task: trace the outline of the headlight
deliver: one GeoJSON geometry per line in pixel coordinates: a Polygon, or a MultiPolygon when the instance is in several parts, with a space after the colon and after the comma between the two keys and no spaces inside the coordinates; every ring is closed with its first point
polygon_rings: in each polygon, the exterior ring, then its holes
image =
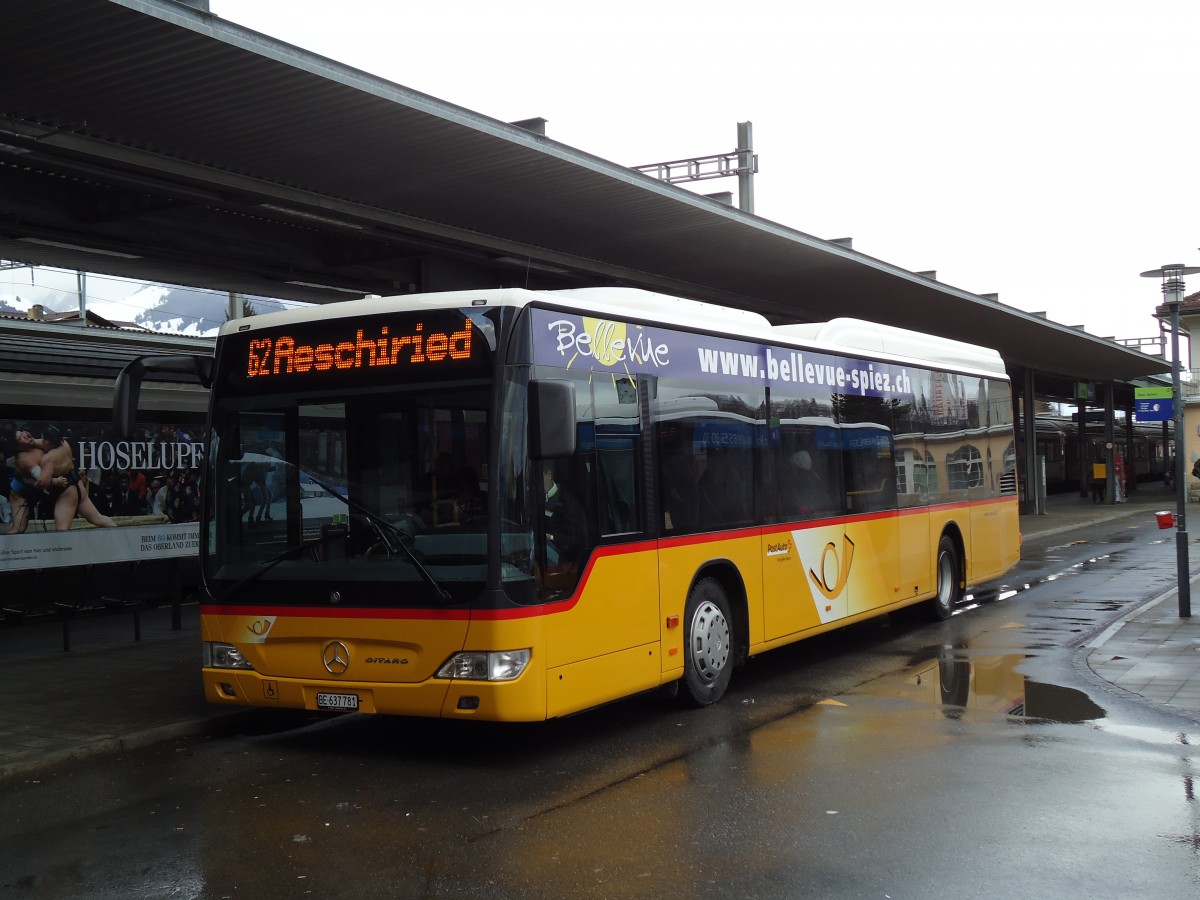
{"type": "Polygon", "coordinates": [[[236,646],[224,643],[206,642],[203,646],[203,663],[204,667],[239,669],[253,669],[253,667],[236,646]]]}
{"type": "Polygon", "coordinates": [[[517,678],[528,664],[531,652],[528,648],[522,650],[491,652],[464,652],[455,655],[442,666],[437,673],[437,678],[488,681],[508,681],[517,678]]]}

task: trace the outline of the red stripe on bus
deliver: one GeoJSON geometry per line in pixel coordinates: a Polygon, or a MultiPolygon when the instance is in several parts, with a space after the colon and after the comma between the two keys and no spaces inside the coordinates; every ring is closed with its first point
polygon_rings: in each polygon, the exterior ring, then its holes
{"type": "Polygon", "coordinates": [[[362,619],[460,621],[472,620],[497,621],[512,620],[564,613],[578,604],[598,559],[661,549],[695,546],[731,540],[765,536],[832,525],[857,523],[935,511],[968,510],[973,506],[1017,501],[1015,495],[965,502],[947,503],[909,508],[743,528],[700,534],[599,546],[591,554],[575,589],[569,597],[550,603],[502,609],[468,610],[446,610],[434,608],[398,609],[371,607],[342,608],[287,606],[225,606],[202,604],[199,611],[204,615],[285,616],[362,619]]]}

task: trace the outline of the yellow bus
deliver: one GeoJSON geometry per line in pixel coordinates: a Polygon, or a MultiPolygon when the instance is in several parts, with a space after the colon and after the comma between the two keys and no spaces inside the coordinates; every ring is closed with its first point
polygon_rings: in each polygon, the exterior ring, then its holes
{"type": "Polygon", "coordinates": [[[998,577],[1018,561],[1019,545],[1011,392],[1001,359],[991,350],[848,319],[816,325],[773,326],[758,314],[635,290],[599,288],[549,292],[503,289],[362,300],[231,321],[221,330],[214,361],[146,360],[129,367],[118,386],[117,418],[129,418],[146,367],[189,368],[211,382],[210,425],[201,503],[203,685],[211,703],[505,721],[543,721],[667,685],[690,705],[720,700],[736,666],[755,654],[857,621],[923,603],[936,618],[952,615],[967,586],[998,577]]]}

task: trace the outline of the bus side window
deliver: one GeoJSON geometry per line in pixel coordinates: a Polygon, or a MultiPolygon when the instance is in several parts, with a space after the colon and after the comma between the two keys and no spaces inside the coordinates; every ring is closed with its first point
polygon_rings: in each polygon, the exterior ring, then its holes
{"type": "Polygon", "coordinates": [[[543,590],[554,596],[563,596],[574,590],[585,567],[587,560],[597,543],[605,500],[597,494],[601,487],[597,462],[597,427],[591,377],[589,373],[558,373],[555,377],[565,377],[575,383],[577,433],[576,452],[569,456],[538,462],[536,466],[541,475],[541,550],[543,590]]]}
{"type": "Polygon", "coordinates": [[[878,444],[847,448],[844,457],[845,464],[847,509],[851,513],[882,511],[896,508],[896,472],[891,447],[884,443],[882,438],[875,438],[878,444]]]}
{"type": "Polygon", "coordinates": [[[897,476],[894,441],[892,431],[892,409],[877,397],[844,396],[839,415],[839,427],[842,450],[846,505],[847,512],[856,513],[895,509],[897,498],[897,476]]]}
{"type": "Polygon", "coordinates": [[[601,533],[605,535],[615,535],[642,531],[637,489],[635,441],[630,437],[601,444],[598,451],[598,486],[601,533]]]}
{"type": "MultiPolygon", "coordinates": [[[[586,506],[588,493],[578,471],[579,467],[560,460],[556,462],[546,461],[542,463],[544,497],[545,537],[547,545],[547,569],[576,575],[595,542],[591,534],[590,523],[593,519],[586,506]]],[[[571,458],[568,462],[579,463],[579,458],[571,458]]]]}
{"type": "Polygon", "coordinates": [[[808,423],[792,420],[780,423],[776,442],[771,449],[775,480],[772,501],[783,521],[807,520],[840,513],[842,504],[842,463],[837,429],[831,424],[808,423]]]}
{"type": "Polygon", "coordinates": [[[684,439],[678,434],[678,426],[660,430],[659,457],[664,530],[673,533],[687,533],[697,529],[699,518],[699,487],[690,454],[684,445],[684,439]]]}
{"type": "Polygon", "coordinates": [[[635,533],[643,531],[641,493],[639,487],[639,449],[641,445],[641,431],[637,386],[631,377],[595,376],[592,383],[596,408],[595,431],[597,512],[600,534],[605,536],[635,533]]]}

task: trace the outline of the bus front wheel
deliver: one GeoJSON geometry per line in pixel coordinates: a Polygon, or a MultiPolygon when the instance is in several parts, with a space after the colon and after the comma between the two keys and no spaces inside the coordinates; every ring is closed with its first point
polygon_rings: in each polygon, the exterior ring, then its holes
{"type": "Polygon", "coordinates": [[[962,585],[960,560],[955,543],[950,536],[944,534],[939,542],[936,569],[937,582],[935,595],[929,602],[928,608],[933,619],[942,620],[950,618],[956,605],[962,600],[962,585]]]}
{"type": "Polygon", "coordinates": [[[689,594],[685,609],[686,628],[683,689],[679,694],[686,704],[699,707],[711,705],[721,699],[729,683],[734,660],[732,644],[733,638],[729,601],[721,584],[715,578],[707,577],[696,583],[689,594]]]}

